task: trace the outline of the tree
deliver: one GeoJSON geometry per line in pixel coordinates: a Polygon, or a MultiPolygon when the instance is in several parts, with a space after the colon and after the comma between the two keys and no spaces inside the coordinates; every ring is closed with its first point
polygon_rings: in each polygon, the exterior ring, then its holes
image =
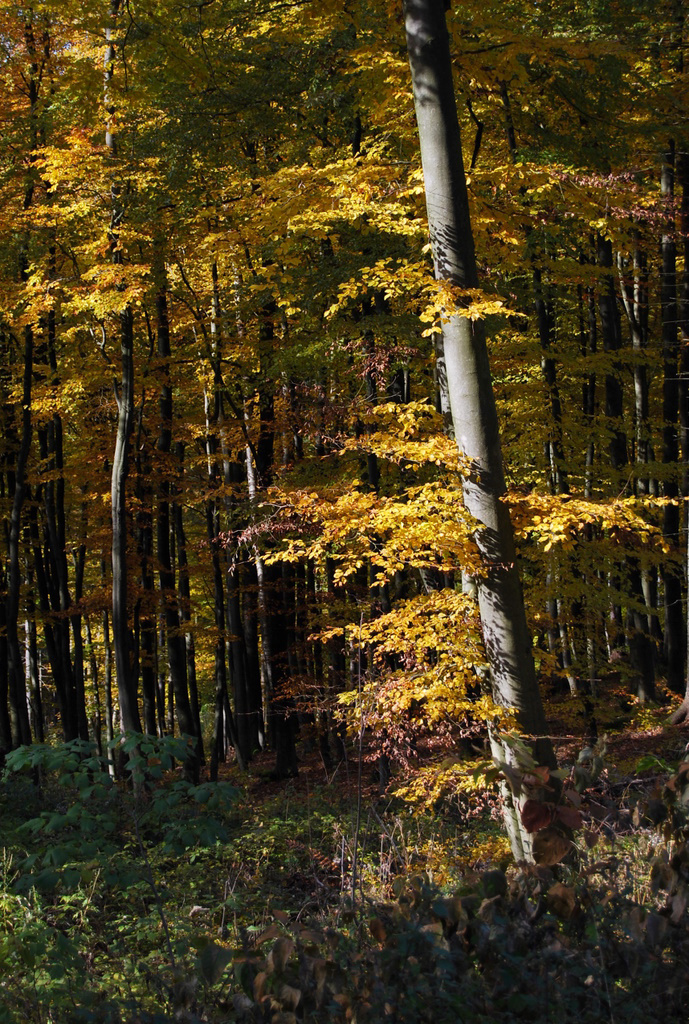
{"type": "MultiPolygon", "coordinates": [[[[477,524],[477,541],[483,562],[477,578],[479,607],[495,703],[516,708],[520,729],[533,739],[537,758],[542,764],[554,764],[536,675],[517,566],[512,528],[504,499],[506,492],[498,423],[482,319],[471,317],[469,290],[479,288],[445,15],[448,3],[441,0],[404,0],[405,22],[426,196],[429,227],[436,279],[454,288],[458,307],[447,310],[443,330],[447,379],[454,431],[461,456],[468,461],[468,474],[464,482],[464,502],[477,524]]],[[[516,859],[530,857],[531,841],[511,800],[507,799],[505,819],[516,859]]],[[[494,732],[491,738],[494,756],[509,763],[509,752],[494,732]]]]}

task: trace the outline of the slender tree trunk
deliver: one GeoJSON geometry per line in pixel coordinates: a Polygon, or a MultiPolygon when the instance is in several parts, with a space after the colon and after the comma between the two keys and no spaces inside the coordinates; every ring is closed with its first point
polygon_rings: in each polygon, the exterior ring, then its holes
{"type": "Polygon", "coordinates": [[[31,736],[27,702],[24,664],[19,643],[18,624],[21,580],[20,557],[21,517],[27,488],[26,473],[31,444],[32,432],[31,400],[33,365],[33,330],[27,325],[24,329],[24,375],[23,384],[20,443],[14,474],[14,491],[10,513],[8,545],[9,564],[5,618],[5,632],[7,640],[8,668],[8,692],[13,746],[31,743],[31,736]]]}
{"type": "MultiPolygon", "coordinates": [[[[504,501],[505,487],[499,432],[483,323],[453,314],[443,329],[449,393],[458,447],[470,463],[471,471],[464,484],[464,501],[468,510],[481,526],[477,539],[485,570],[478,582],[479,606],[494,698],[498,705],[515,707],[521,730],[533,738],[536,758],[542,763],[555,764],[537,683],[519,578],[509,513],[504,501]]],[[[444,0],[405,0],[405,19],[427,203],[429,225],[436,277],[463,289],[477,287],[478,281],[455,99],[444,0]]],[[[506,794],[505,819],[516,859],[531,857],[531,837],[522,826],[517,804],[506,794]]],[[[492,738],[494,754],[501,760],[513,759],[496,734],[492,738]]]]}
{"type": "MultiPolygon", "coordinates": [[[[242,467],[232,456],[225,417],[225,408],[227,396],[222,369],[223,338],[219,280],[217,262],[212,263],[212,283],[213,289],[211,331],[211,352],[214,376],[216,412],[216,427],[220,442],[223,477],[225,488],[224,505],[228,535],[225,551],[227,568],[226,581],[226,616],[229,641],[230,674],[234,704],[235,724],[243,761],[248,764],[255,749],[248,707],[249,703],[245,640],[241,617],[240,579],[235,562],[236,546],[228,541],[237,528],[237,493],[242,481],[242,467]]],[[[237,316],[237,330],[241,337],[245,331],[241,320],[237,316]]],[[[238,281],[236,285],[238,292],[241,286],[238,281]]]]}
{"type": "MultiPolygon", "coordinates": [[[[180,633],[183,637],[186,660],[190,704],[197,738],[199,761],[201,765],[205,764],[205,759],[200,714],[200,709],[196,670],[195,643],[191,620],[191,596],[186,539],[181,505],[176,495],[172,507],[172,513],[177,554],[180,621],[179,625],[180,633]]],[[[184,470],[184,445],[178,442],[176,449],[180,477],[184,470]]]]}
{"type": "MultiPolygon", "coordinates": [[[[25,622],[27,667],[26,676],[29,682],[29,701],[31,730],[37,743],[45,742],[45,726],[41,690],[41,676],[37,637],[35,601],[33,587],[33,575],[30,568],[27,568],[26,624],[25,622]]],[[[30,548],[30,543],[26,543],[27,549],[30,548]]]]}
{"type": "MultiPolygon", "coordinates": [[[[85,499],[82,504],[80,544],[73,554],[74,576],[74,602],[71,606],[71,613],[70,617],[72,629],[76,711],[79,735],[82,740],[89,740],[88,718],[86,704],[84,647],[82,632],[82,615],[79,609],[83,598],[85,563],[88,531],[87,526],[87,503],[85,499]]],[[[64,511],[64,470],[62,464],[60,441],[60,478],[61,490],[58,494],[59,507],[64,511]]],[[[63,524],[63,528],[66,548],[66,530],[63,524]]]]}
{"type": "MultiPolygon", "coordinates": [[[[134,416],[134,332],[133,311],[127,304],[119,313],[120,358],[121,370],[119,382],[115,387],[118,410],[116,440],[111,476],[112,538],[112,631],[122,731],[141,733],[141,723],[138,704],[138,681],[135,669],[134,646],[129,623],[127,555],[128,545],[127,503],[127,483],[129,475],[129,448],[134,416]]],[[[115,27],[120,11],[120,0],[111,0],[106,36],[104,87],[105,107],[113,115],[110,91],[116,56],[114,37],[115,27]]],[[[121,251],[118,245],[118,230],[124,215],[119,185],[114,179],[111,190],[112,208],[110,226],[112,261],[116,265],[121,263],[121,251]]],[[[116,143],[110,122],[107,123],[105,143],[112,161],[117,157],[116,143]]]]}
{"type": "MultiPolygon", "coordinates": [[[[664,160],[661,175],[661,194],[666,205],[664,230],[661,240],[662,267],[661,272],[662,353],[663,359],[663,464],[667,467],[663,490],[665,497],[672,500],[664,506],[663,535],[675,553],[679,554],[680,511],[679,504],[679,488],[675,470],[678,460],[678,417],[679,405],[676,262],[674,194],[675,159],[674,144],[671,140],[664,160]]],[[[686,626],[682,598],[682,570],[668,560],[663,563],[662,573],[665,611],[664,651],[669,689],[682,694],[685,688],[686,626]]]]}
{"type": "MultiPolygon", "coordinates": [[[[627,617],[631,627],[629,648],[631,664],[637,674],[636,691],[640,700],[647,701],[655,699],[655,668],[652,642],[648,634],[648,614],[639,607],[645,600],[641,573],[637,559],[629,558],[627,565],[633,608],[627,617]]],[[[622,474],[628,464],[628,451],[627,438],[623,423],[623,397],[619,365],[616,361],[606,377],[606,415],[612,419],[612,434],[609,451],[611,468],[622,474]]],[[[615,354],[621,347],[621,325],[614,280],[612,273],[604,273],[599,298],[599,307],[603,345],[605,352],[615,354]]],[[[610,242],[599,235],[597,239],[597,255],[599,266],[611,271],[613,265],[612,246],[610,242]]],[[[613,601],[613,613],[615,624],[621,627],[621,612],[613,601]]]]}
{"type": "MultiPolygon", "coordinates": [[[[259,618],[261,629],[261,644],[266,684],[267,712],[266,716],[270,739],[276,756],[274,773],[277,778],[287,778],[297,774],[296,739],[296,716],[293,709],[293,700],[285,694],[289,680],[288,639],[285,598],[279,566],[267,565],[257,554],[256,563],[258,582],[259,618]]],[[[247,452],[247,474],[250,501],[255,504],[259,491],[271,485],[274,466],[275,427],[274,422],[275,401],[274,386],[267,372],[273,355],[275,304],[271,301],[264,305],[259,341],[262,374],[259,383],[259,435],[255,450],[255,463],[252,468],[252,452],[247,452]]]]}
{"type": "Polygon", "coordinates": [[[264,708],[261,675],[261,662],[259,648],[258,613],[258,580],[256,560],[247,560],[241,570],[242,582],[241,592],[242,600],[242,620],[247,677],[247,713],[249,717],[249,733],[251,749],[263,749],[265,745],[265,727],[264,708]]]}
{"type": "Polygon", "coordinates": [[[243,757],[229,700],[227,685],[225,593],[219,546],[220,523],[216,499],[213,492],[217,490],[220,484],[217,462],[217,440],[214,429],[217,419],[218,394],[213,397],[212,407],[210,395],[205,394],[206,416],[206,450],[208,466],[209,495],[206,505],[206,522],[208,539],[211,552],[214,596],[214,610],[216,633],[215,656],[215,702],[214,735],[210,759],[210,775],[212,782],[218,779],[218,763],[225,760],[226,742],[228,738],[235,750],[239,767],[244,770],[246,766],[243,757]]]}
{"type": "MultiPolygon", "coordinates": [[[[682,492],[685,499],[689,493],[689,151],[678,154],[678,174],[682,190],[680,213],[680,236],[683,240],[683,269],[678,306],[678,318],[681,343],[679,392],[680,445],[683,470],[682,492]]],[[[684,700],[671,718],[674,723],[684,722],[689,716],[689,664],[686,668],[684,700]]],[[[686,646],[689,657],[689,600],[687,606],[687,635],[686,646]]],[[[686,551],[686,571],[689,578],[689,540],[686,551]]],[[[684,527],[687,537],[687,514],[685,509],[684,527]]]]}
{"type": "MultiPolygon", "coordinates": [[[[0,769],[4,764],[4,760],[6,753],[13,749],[11,722],[9,711],[9,661],[6,628],[6,617],[7,613],[6,600],[2,600],[0,604],[0,769]]],[[[6,590],[6,575],[4,567],[0,571],[0,580],[3,590],[6,590]]]]}
{"type": "MultiPolygon", "coordinates": [[[[109,771],[113,778],[115,774],[115,763],[113,753],[114,731],[114,717],[112,693],[112,648],[110,634],[110,619],[108,609],[104,608],[102,612],[102,624],[104,655],[104,704],[107,754],[109,771]]],[[[105,585],[106,575],[106,560],[101,558],[101,581],[105,585]]]]}
{"type": "Polygon", "coordinates": [[[89,673],[93,689],[94,711],[92,722],[93,735],[98,755],[103,757],[102,724],[103,718],[98,661],[95,650],[89,616],[85,616],[86,644],[89,662],[89,673]]]}
{"type": "Polygon", "coordinates": [[[623,416],[623,391],[620,377],[621,369],[616,353],[621,349],[621,328],[612,269],[613,265],[612,246],[610,241],[599,234],[596,241],[598,265],[606,271],[603,276],[599,296],[599,310],[604,351],[613,357],[613,364],[605,379],[605,413],[610,421],[611,438],[610,443],[610,463],[613,469],[619,469],[628,465],[627,443],[622,420],[623,416]]]}
{"type": "Polygon", "coordinates": [[[164,607],[169,671],[175,698],[176,713],[181,734],[193,740],[185,763],[187,772],[192,778],[198,779],[200,734],[198,735],[189,697],[185,638],[180,629],[179,609],[171,553],[171,501],[172,493],[170,458],[172,435],[173,399],[169,373],[169,361],[171,357],[169,321],[167,299],[167,285],[164,261],[160,253],[158,257],[156,302],[157,330],[157,349],[160,365],[161,388],[159,398],[160,424],[157,449],[161,463],[161,478],[158,507],[157,540],[160,586],[164,607]]]}
{"type": "Polygon", "coordinates": [[[114,649],[121,723],[124,732],[141,732],[141,721],[138,708],[137,677],[134,667],[134,645],[129,624],[127,553],[128,547],[128,533],[126,495],[129,472],[129,443],[132,430],[134,373],[133,354],[133,325],[131,309],[127,308],[120,314],[121,338],[121,385],[118,403],[117,436],[112,468],[111,491],[113,537],[112,544],[112,640],[114,649]]]}

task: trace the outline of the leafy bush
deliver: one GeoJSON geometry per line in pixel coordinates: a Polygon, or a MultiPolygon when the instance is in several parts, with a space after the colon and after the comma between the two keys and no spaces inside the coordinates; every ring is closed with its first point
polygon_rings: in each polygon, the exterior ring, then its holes
{"type": "Polygon", "coordinates": [[[106,762],[81,740],[53,747],[38,745],[16,749],[7,756],[0,801],[9,821],[17,820],[17,798],[25,797],[29,815],[5,834],[4,872],[0,886],[0,913],[3,924],[0,946],[0,1023],[61,1020],[119,1021],[125,1006],[140,1015],[147,1005],[162,1012],[174,1004],[174,983],[159,984],[162,969],[174,976],[180,953],[192,963],[190,920],[170,925],[178,910],[167,905],[169,894],[160,878],[167,858],[191,857],[228,839],[228,816],[235,806],[239,792],[228,784],[195,785],[172,773],[174,761],[184,759],[187,744],[179,740],[128,736],[121,745],[129,767],[129,783],[114,783],[106,762]]]}

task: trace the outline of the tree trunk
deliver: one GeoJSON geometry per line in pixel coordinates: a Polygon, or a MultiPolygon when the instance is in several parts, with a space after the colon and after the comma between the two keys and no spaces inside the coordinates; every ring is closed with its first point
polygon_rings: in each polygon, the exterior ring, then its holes
{"type": "Polygon", "coordinates": [[[20,555],[21,515],[27,488],[26,471],[30,451],[32,432],[31,399],[33,364],[33,332],[29,325],[24,330],[24,372],[22,402],[20,447],[17,456],[14,477],[14,491],[10,513],[8,546],[9,564],[5,618],[5,632],[7,639],[8,669],[8,688],[12,741],[13,746],[31,743],[31,738],[24,668],[18,637],[18,620],[21,582],[20,555]]]}
{"type": "MultiPolygon", "coordinates": [[[[680,516],[678,483],[675,469],[678,459],[678,417],[679,405],[676,258],[674,203],[675,152],[672,140],[664,159],[661,175],[661,194],[666,207],[666,218],[661,241],[662,270],[661,277],[662,354],[663,360],[663,464],[668,467],[663,489],[665,497],[672,500],[664,506],[663,535],[675,554],[679,555],[680,516]]],[[[665,616],[664,635],[664,649],[668,687],[675,692],[683,693],[685,685],[685,635],[686,623],[683,611],[681,571],[669,558],[663,563],[662,572],[665,616]]]]}
{"type": "MultiPolygon", "coordinates": [[[[114,649],[121,722],[123,732],[142,732],[138,704],[138,681],[134,666],[134,649],[128,618],[128,587],[127,556],[128,540],[126,495],[129,472],[129,446],[133,425],[134,403],[134,329],[132,308],[126,304],[119,314],[121,372],[119,384],[115,386],[118,409],[116,442],[111,475],[112,538],[112,640],[114,649]]],[[[115,57],[114,26],[120,12],[120,0],[111,0],[109,22],[106,28],[106,40],[104,86],[105,107],[110,114],[115,113],[110,101],[110,84],[113,78],[115,57]]],[[[118,229],[124,216],[119,185],[113,180],[111,191],[112,206],[110,228],[111,257],[114,264],[121,263],[121,252],[118,245],[118,229]]],[[[115,138],[108,120],[105,141],[110,157],[113,161],[117,155],[115,138]]]]}
{"type": "MultiPolygon", "coordinates": [[[[197,737],[199,764],[205,764],[196,668],[195,641],[191,626],[191,594],[186,542],[181,503],[175,498],[172,505],[172,513],[177,554],[180,621],[179,627],[184,640],[190,703],[197,737]]],[[[176,446],[176,453],[179,465],[179,473],[183,475],[184,465],[184,445],[179,441],[176,446]]]]}
{"type": "Polygon", "coordinates": [[[208,469],[209,496],[206,503],[206,521],[208,542],[211,551],[214,595],[214,609],[216,632],[215,657],[215,707],[214,730],[210,761],[210,779],[215,782],[218,777],[218,763],[225,760],[226,743],[228,739],[234,747],[240,769],[244,770],[246,766],[243,757],[228,696],[227,683],[225,593],[220,556],[220,524],[217,503],[214,493],[220,485],[217,461],[217,440],[214,431],[218,416],[218,394],[212,398],[206,392],[205,397],[206,427],[206,449],[208,469]]]}
{"type": "MultiPolygon", "coordinates": [[[[648,634],[648,614],[640,607],[644,602],[643,582],[638,560],[631,558],[627,561],[631,595],[634,606],[627,618],[631,626],[629,644],[631,665],[637,673],[636,686],[637,696],[644,702],[655,699],[655,670],[653,644],[648,634]]],[[[627,438],[623,423],[623,396],[619,364],[613,363],[612,372],[606,375],[606,415],[612,419],[612,434],[609,451],[611,468],[620,473],[620,479],[628,463],[628,451],[627,438]]],[[[605,273],[602,278],[599,299],[599,308],[604,352],[617,353],[621,346],[621,323],[613,273],[605,273]]],[[[599,265],[612,271],[613,263],[612,246],[610,240],[597,236],[597,257],[599,265]]],[[[614,621],[622,625],[621,610],[613,603],[614,621]]]]}
{"type": "Polygon", "coordinates": [[[161,378],[159,401],[160,424],[157,448],[161,463],[161,479],[159,495],[157,529],[157,544],[160,586],[164,607],[169,671],[175,698],[176,713],[181,734],[193,740],[184,768],[191,777],[198,779],[200,734],[198,735],[189,697],[185,638],[180,629],[179,609],[171,553],[171,472],[169,464],[172,436],[173,398],[169,375],[169,360],[171,356],[167,292],[164,260],[158,255],[156,305],[157,327],[157,350],[160,361],[159,373],[161,378]]]}
{"type": "MultiPolygon", "coordinates": [[[[521,730],[533,739],[537,761],[554,765],[553,749],[546,735],[546,722],[537,682],[516,559],[509,512],[504,501],[505,485],[497,417],[483,324],[454,313],[444,327],[444,343],[451,408],[458,446],[472,468],[464,484],[464,501],[469,512],[481,525],[476,537],[485,569],[478,583],[479,606],[494,700],[499,705],[516,709],[521,730]]],[[[405,19],[426,194],[429,226],[436,278],[463,289],[477,287],[478,281],[453,83],[444,0],[405,0],[405,19]]],[[[505,820],[516,859],[531,857],[531,838],[522,826],[517,806],[506,793],[505,820]]],[[[495,733],[492,738],[493,753],[501,760],[513,759],[495,733]]]]}

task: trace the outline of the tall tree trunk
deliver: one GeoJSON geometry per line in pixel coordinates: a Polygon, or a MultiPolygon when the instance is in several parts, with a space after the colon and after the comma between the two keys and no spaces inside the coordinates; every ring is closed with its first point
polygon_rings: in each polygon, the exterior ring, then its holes
{"type": "MultiPolygon", "coordinates": [[[[115,772],[115,760],[113,754],[114,732],[114,716],[112,694],[112,648],[110,634],[110,618],[108,609],[104,608],[102,612],[102,625],[104,652],[104,703],[108,767],[110,775],[114,778],[115,772]]],[[[104,585],[106,578],[106,560],[101,558],[101,580],[104,585]]]]}
{"type": "Polygon", "coordinates": [[[141,686],[143,710],[143,728],[147,734],[155,736],[157,732],[156,711],[156,684],[158,652],[157,643],[157,622],[154,566],[151,480],[152,468],[149,445],[141,435],[141,423],[139,423],[138,437],[134,447],[136,454],[136,478],[135,490],[137,502],[137,551],[140,568],[140,589],[133,610],[135,649],[139,654],[139,671],[141,686]]]}
{"type": "MultiPolygon", "coordinates": [[[[663,490],[670,502],[664,506],[663,534],[675,554],[679,555],[680,510],[679,505],[679,488],[676,473],[679,452],[677,427],[679,406],[676,259],[674,196],[675,157],[674,142],[670,141],[661,172],[661,193],[665,206],[665,223],[661,240],[662,267],[661,272],[662,355],[663,359],[663,464],[667,467],[663,490]]],[[[663,563],[662,573],[665,611],[664,651],[669,689],[682,694],[685,688],[686,620],[683,612],[682,593],[682,568],[668,560],[663,563]]]]}
{"type": "Polygon", "coordinates": [[[118,418],[116,443],[112,466],[111,491],[113,536],[112,543],[112,639],[114,651],[122,730],[141,733],[141,721],[139,713],[137,676],[134,666],[134,644],[129,625],[128,610],[128,580],[127,561],[128,539],[126,494],[129,471],[129,443],[132,430],[133,406],[133,326],[131,309],[127,308],[120,316],[121,336],[121,386],[118,398],[118,418]]]}
{"type": "MultiPolygon", "coordinates": [[[[13,748],[11,722],[9,711],[9,661],[6,628],[6,617],[7,611],[6,600],[1,600],[0,605],[0,768],[4,766],[5,755],[13,748]]],[[[3,590],[6,590],[7,576],[3,565],[0,569],[0,581],[3,590]]]]}
{"type": "MultiPolygon", "coordinates": [[[[138,680],[134,665],[134,646],[129,623],[127,555],[128,543],[127,508],[127,484],[129,473],[129,445],[133,427],[134,407],[134,333],[133,312],[131,306],[125,305],[119,314],[120,358],[121,370],[119,384],[115,384],[118,411],[116,441],[111,474],[112,544],[112,633],[122,731],[141,733],[141,723],[138,704],[138,680]]],[[[113,79],[116,54],[114,38],[115,27],[120,11],[120,0],[111,0],[109,22],[106,28],[106,40],[104,84],[105,106],[111,116],[114,112],[110,96],[110,85],[113,79]]],[[[118,244],[118,230],[124,215],[119,184],[114,179],[111,189],[112,212],[109,230],[112,262],[117,265],[121,263],[121,251],[118,244]]],[[[110,158],[114,161],[117,155],[116,143],[110,121],[108,121],[105,140],[110,158]]]]}
{"type": "MultiPolygon", "coordinates": [[[[179,628],[184,641],[190,704],[196,731],[199,761],[201,765],[205,764],[205,759],[200,714],[200,707],[197,683],[195,643],[191,620],[191,595],[186,538],[181,505],[176,496],[172,506],[175,539],[177,554],[180,621],[179,628]]],[[[184,445],[178,441],[176,448],[180,477],[184,470],[184,445]]]]}
{"type": "MultiPolygon", "coordinates": [[[[256,747],[253,738],[248,708],[249,702],[245,640],[241,617],[240,581],[235,560],[236,547],[228,541],[237,528],[237,492],[242,480],[242,467],[232,456],[225,417],[225,404],[229,400],[223,376],[222,365],[223,335],[218,268],[215,260],[212,265],[212,288],[211,351],[214,379],[216,410],[216,427],[220,442],[223,477],[225,488],[224,504],[228,537],[225,549],[227,570],[226,577],[226,616],[229,639],[230,673],[234,703],[235,727],[243,761],[247,765],[256,747]]],[[[244,325],[237,315],[237,331],[241,337],[244,333],[244,325]]],[[[235,282],[238,294],[241,287],[241,279],[235,282]]]]}
{"type": "Polygon", "coordinates": [[[161,479],[158,504],[157,541],[160,586],[164,607],[169,671],[175,698],[176,713],[181,734],[190,738],[192,742],[185,765],[188,774],[197,780],[199,768],[199,740],[189,697],[185,638],[180,629],[179,609],[170,544],[172,526],[170,513],[172,492],[170,459],[172,436],[173,398],[169,374],[169,361],[171,356],[167,290],[164,260],[159,252],[157,272],[156,307],[157,329],[156,333],[161,382],[159,401],[160,423],[157,447],[161,463],[161,479]]]}
{"type": "MultiPolygon", "coordinates": [[[[280,566],[266,565],[258,555],[256,565],[258,580],[259,614],[267,705],[266,716],[270,739],[276,756],[274,773],[277,778],[287,778],[297,774],[296,739],[297,722],[292,699],[285,694],[289,680],[287,613],[280,566]]],[[[272,482],[274,463],[275,426],[274,422],[275,404],[274,385],[267,371],[271,361],[274,341],[274,326],[275,304],[270,301],[264,305],[259,338],[259,351],[261,363],[261,376],[259,380],[259,436],[254,452],[247,451],[247,474],[250,501],[254,506],[260,490],[268,487],[272,482]],[[252,469],[252,455],[255,459],[252,469]]]]}
{"type": "MultiPolygon", "coordinates": [[[[641,572],[637,559],[629,558],[627,565],[633,607],[627,618],[631,626],[630,641],[630,661],[637,674],[636,691],[640,700],[647,701],[655,699],[655,671],[653,645],[648,633],[648,614],[643,610],[644,594],[641,572]]],[[[619,365],[616,360],[606,376],[606,415],[612,419],[611,427],[612,433],[609,450],[611,468],[620,473],[620,480],[628,461],[627,437],[623,424],[623,396],[619,365]]],[[[599,299],[599,308],[604,351],[611,354],[618,352],[621,347],[621,323],[613,274],[605,272],[602,278],[599,299]]],[[[612,246],[610,241],[599,235],[597,239],[597,257],[599,266],[611,271],[613,266],[612,246]]],[[[618,611],[615,606],[613,613],[617,622],[618,611]]]]}
{"type": "MultiPolygon", "coordinates": [[[[444,328],[444,343],[451,408],[458,446],[472,468],[464,484],[464,505],[481,526],[476,538],[485,569],[478,583],[479,606],[494,698],[498,705],[515,708],[521,730],[534,740],[536,758],[542,763],[555,764],[537,682],[518,571],[509,512],[504,502],[505,486],[498,422],[482,321],[451,314],[444,328]]],[[[405,0],[405,21],[426,194],[429,226],[436,277],[463,289],[477,287],[478,280],[455,99],[444,0],[405,0]]],[[[531,838],[522,825],[517,804],[505,794],[505,820],[516,859],[531,858],[531,838]]],[[[512,761],[511,753],[494,733],[492,740],[494,754],[502,760],[512,761]]]]}
{"type": "Polygon", "coordinates": [[[612,356],[613,363],[605,378],[605,413],[610,421],[611,436],[609,449],[610,455],[610,463],[613,469],[620,469],[628,464],[627,443],[622,420],[623,416],[623,391],[620,377],[621,369],[616,353],[621,349],[621,326],[612,271],[613,265],[612,243],[598,233],[596,241],[597,260],[600,267],[604,269],[599,296],[599,310],[604,351],[612,356]]]}
{"type": "Polygon", "coordinates": [[[40,661],[39,656],[37,638],[35,602],[33,588],[33,579],[31,569],[27,567],[26,624],[25,622],[27,667],[26,676],[30,686],[29,695],[30,717],[31,730],[37,743],[45,742],[45,726],[42,702],[40,661]]]}
{"type": "Polygon", "coordinates": [[[31,743],[31,736],[27,700],[25,675],[18,634],[18,622],[21,580],[20,557],[21,517],[27,488],[26,473],[31,444],[32,432],[31,400],[33,365],[33,330],[28,324],[24,329],[24,368],[20,444],[14,472],[14,490],[9,521],[8,553],[9,563],[5,617],[5,632],[7,640],[8,670],[8,688],[12,741],[13,746],[31,743]]]}
{"type": "Polygon", "coordinates": [[[217,422],[219,397],[216,392],[212,399],[206,392],[205,399],[206,423],[206,449],[208,469],[209,496],[206,503],[206,521],[208,542],[211,550],[214,597],[214,610],[216,633],[215,656],[215,704],[214,733],[210,761],[210,775],[212,782],[218,779],[218,763],[225,760],[225,752],[228,739],[234,748],[239,766],[243,771],[246,767],[243,757],[229,700],[227,684],[225,592],[220,554],[220,523],[217,501],[214,493],[220,485],[217,461],[217,438],[214,431],[217,422]]]}

